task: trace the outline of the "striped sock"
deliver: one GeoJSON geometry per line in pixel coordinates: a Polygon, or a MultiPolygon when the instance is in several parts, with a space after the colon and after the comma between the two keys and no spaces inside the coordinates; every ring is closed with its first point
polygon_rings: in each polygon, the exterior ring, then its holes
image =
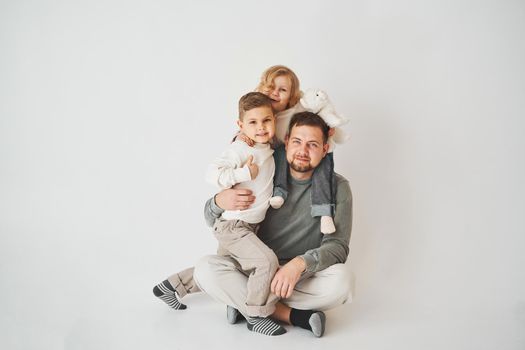
{"type": "Polygon", "coordinates": [[[174,309],[179,310],[183,310],[187,308],[187,306],[181,303],[176,292],[171,285],[167,279],[154,287],[153,290],[154,295],[165,302],[169,306],[174,309]]]}
{"type": "Polygon", "coordinates": [[[271,319],[267,317],[247,317],[247,326],[249,330],[255,332],[271,336],[281,335],[286,333],[286,329],[271,319]]]}

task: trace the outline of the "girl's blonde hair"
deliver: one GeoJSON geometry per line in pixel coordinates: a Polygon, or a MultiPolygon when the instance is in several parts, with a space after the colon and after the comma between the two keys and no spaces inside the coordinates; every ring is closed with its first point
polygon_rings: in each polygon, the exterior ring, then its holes
{"type": "Polygon", "coordinates": [[[290,78],[291,84],[290,99],[288,104],[287,109],[294,106],[298,103],[300,99],[302,94],[300,88],[299,80],[295,73],[289,68],[285,66],[281,65],[276,65],[270,67],[263,72],[261,79],[256,89],[256,91],[265,93],[272,89],[274,84],[274,79],[280,76],[286,76],[290,78]]]}

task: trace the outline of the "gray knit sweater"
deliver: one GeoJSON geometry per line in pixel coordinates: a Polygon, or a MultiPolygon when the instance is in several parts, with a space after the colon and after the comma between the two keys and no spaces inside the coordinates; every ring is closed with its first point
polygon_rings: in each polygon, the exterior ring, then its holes
{"type": "MultiPolygon", "coordinates": [[[[303,257],[306,262],[308,272],[314,272],[322,270],[336,263],[344,263],[348,256],[352,222],[352,194],[347,180],[339,174],[335,174],[337,182],[336,209],[334,220],[337,232],[324,236],[320,231],[320,219],[311,217],[311,180],[296,180],[289,176],[288,187],[289,194],[283,206],[277,210],[270,208],[267,212],[258,232],[258,237],[273,250],[279,259],[282,265],[297,256],[303,257]]],[[[210,198],[206,203],[204,210],[205,220],[211,227],[215,220],[224,211],[216,205],[214,198],[210,198]]]]}

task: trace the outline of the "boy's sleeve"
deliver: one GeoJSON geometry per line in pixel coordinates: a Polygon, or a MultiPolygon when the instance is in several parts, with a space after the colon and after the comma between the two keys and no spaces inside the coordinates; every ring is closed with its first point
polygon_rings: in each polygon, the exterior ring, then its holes
{"type": "Polygon", "coordinates": [[[315,272],[323,270],[332,265],[339,263],[344,263],[347,259],[349,252],[349,243],[351,234],[352,222],[352,194],[347,180],[343,179],[338,182],[336,198],[336,208],[334,220],[337,231],[332,234],[324,235],[320,247],[315,249],[308,250],[305,254],[301,256],[305,261],[307,266],[306,272],[315,272]]]}
{"type": "Polygon", "coordinates": [[[233,187],[235,184],[251,180],[251,176],[249,168],[245,164],[247,157],[241,150],[238,144],[234,143],[229,146],[229,147],[220,157],[216,158],[208,168],[206,176],[206,181],[222,190],[233,187]]]}

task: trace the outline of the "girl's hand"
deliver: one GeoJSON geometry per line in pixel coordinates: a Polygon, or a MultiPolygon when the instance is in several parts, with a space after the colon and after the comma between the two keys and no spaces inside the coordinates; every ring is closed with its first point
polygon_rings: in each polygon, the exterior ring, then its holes
{"type": "Polygon", "coordinates": [[[246,143],[248,146],[253,147],[255,143],[254,141],[241,132],[237,135],[236,140],[240,140],[246,143]]]}

